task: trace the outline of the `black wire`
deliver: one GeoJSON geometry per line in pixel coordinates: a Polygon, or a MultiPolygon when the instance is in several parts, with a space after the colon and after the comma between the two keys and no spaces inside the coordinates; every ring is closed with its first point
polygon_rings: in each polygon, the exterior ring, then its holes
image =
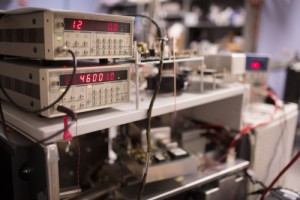
{"type": "Polygon", "coordinates": [[[162,37],[162,33],[160,28],[156,22],[155,21],[155,20],[148,16],[139,14],[133,14],[127,16],[131,16],[144,18],[149,20],[156,26],[159,39],[161,40],[160,47],[161,52],[160,59],[158,75],[158,81],[151,100],[147,111],[147,128],[146,132],[147,142],[147,154],[145,166],[144,173],[141,186],[138,195],[137,199],[140,200],[146,184],[146,182],[151,155],[152,149],[150,137],[151,122],[151,118],[153,106],[154,103],[157,95],[160,89],[161,82],[162,78],[163,58],[164,51],[164,47],[166,39],[162,37]]]}
{"type": "Polygon", "coordinates": [[[73,51],[68,49],[66,51],[71,54],[71,55],[73,59],[74,64],[72,74],[70,81],[65,90],[56,100],[47,106],[43,108],[35,110],[29,110],[21,106],[14,101],[7,93],[4,88],[2,84],[2,81],[0,81],[0,89],[4,95],[7,99],[8,100],[16,107],[21,110],[28,113],[39,113],[47,110],[51,108],[61,100],[66,94],[69,90],[72,85],[76,73],[77,65],[77,60],[73,51]]]}
{"type": "Polygon", "coordinates": [[[57,107],[57,111],[64,113],[70,117],[71,117],[72,121],[77,121],[77,114],[71,109],[67,107],[60,105],[57,107]]]}
{"type": "Polygon", "coordinates": [[[127,16],[130,16],[139,17],[147,19],[153,23],[156,26],[159,38],[161,41],[161,46],[160,44],[161,50],[160,61],[159,66],[160,64],[158,75],[158,80],[155,91],[154,92],[147,111],[147,128],[146,132],[147,144],[147,154],[145,166],[144,173],[142,180],[142,182],[138,195],[137,199],[140,200],[145,187],[150,160],[152,149],[151,143],[150,140],[151,118],[153,106],[155,100],[160,88],[162,76],[163,61],[164,47],[164,43],[166,39],[162,37],[161,29],[160,28],[156,22],[150,17],[145,15],[137,14],[132,14],[127,16]]]}
{"type": "Polygon", "coordinates": [[[160,87],[162,79],[163,59],[164,49],[165,41],[162,37],[161,39],[160,48],[161,52],[160,59],[158,75],[158,81],[156,85],[156,87],[149,105],[149,107],[147,111],[147,129],[146,133],[147,141],[147,159],[145,165],[144,176],[143,174],[142,184],[139,191],[137,200],[140,200],[146,184],[147,175],[149,166],[152,149],[151,142],[150,134],[151,124],[151,119],[153,106],[157,95],[160,89],[160,87]]]}
{"type": "Polygon", "coordinates": [[[249,173],[246,169],[245,173],[246,177],[248,177],[253,184],[259,184],[264,190],[266,187],[266,186],[263,182],[258,180],[259,179],[255,179],[257,178],[250,174],[249,173]]]}
{"type": "Polygon", "coordinates": [[[67,130],[73,125],[76,120],[77,122],[77,116],[75,112],[71,109],[68,108],[64,106],[58,106],[57,111],[64,113],[69,117],[72,119],[72,123],[68,124],[68,126],[67,126],[53,134],[48,137],[38,141],[36,142],[40,144],[43,143],[44,143],[49,140],[59,135],[67,130]]]}

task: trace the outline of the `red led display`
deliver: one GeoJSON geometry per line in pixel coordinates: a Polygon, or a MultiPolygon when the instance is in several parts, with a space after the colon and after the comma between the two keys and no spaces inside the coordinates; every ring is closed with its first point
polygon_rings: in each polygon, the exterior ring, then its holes
{"type": "Polygon", "coordinates": [[[77,30],[81,30],[82,28],[82,24],[83,24],[82,20],[73,20],[72,25],[72,29],[77,30]]]}
{"type": "Polygon", "coordinates": [[[113,22],[107,21],[93,20],[79,19],[65,18],[64,21],[64,26],[65,30],[74,30],[93,31],[113,32],[120,32],[129,33],[130,31],[130,25],[129,23],[113,22]]]}
{"type": "Polygon", "coordinates": [[[253,61],[250,66],[252,68],[250,69],[257,70],[261,69],[261,63],[256,61],[253,61]]]}
{"type": "MultiPolygon", "coordinates": [[[[120,71],[111,71],[103,72],[89,73],[85,73],[75,74],[74,79],[72,85],[90,84],[95,83],[105,82],[122,80],[126,80],[127,78],[127,70],[122,70],[120,71]]],[[[65,75],[60,75],[60,84],[61,86],[65,86],[68,85],[71,79],[71,74],[63,74],[65,75]]]]}

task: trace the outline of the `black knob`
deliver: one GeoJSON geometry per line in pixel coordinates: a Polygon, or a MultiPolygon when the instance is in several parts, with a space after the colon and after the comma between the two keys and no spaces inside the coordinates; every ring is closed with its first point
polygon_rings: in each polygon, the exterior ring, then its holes
{"type": "Polygon", "coordinates": [[[29,162],[24,163],[22,166],[21,166],[19,170],[19,174],[20,178],[27,181],[28,180],[29,180],[32,175],[34,171],[33,167],[32,166],[29,162]]]}

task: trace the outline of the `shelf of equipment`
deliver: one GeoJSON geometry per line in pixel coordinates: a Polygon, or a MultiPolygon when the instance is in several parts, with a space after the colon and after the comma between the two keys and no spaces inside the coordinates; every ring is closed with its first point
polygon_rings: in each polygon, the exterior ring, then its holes
{"type": "MultiPolygon", "coordinates": [[[[151,99],[152,94],[139,90],[139,81],[137,77],[135,81],[136,90],[132,96],[131,101],[126,104],[121,104],[115,107],[78,114],[78,121],[76,125],[69,128],[75,137],[75,135],[81,135],[96,131],[144,119],[146,118],[147,109],[151,99]]],[[[222,99],[243,94],[243,87],[239,86],[231,88],[225,88],[209,92],[203,92],[203,83],[200,78],[198,92],[190,93],[185,92],[176,98],[176,103],[175,103],[173,94],[167,95],[158,95],[157,99],[154,105],[152,117],[172,112],[176,110],[180,110],[197,106],[222,99]]],[[[4,103],[4,111],[7,123],[33,141],[39,141],[49,137],[63,128],[62,118],[58,118],[48,119],[32,114],[25,113],[13,107],[8,104],[4,103]]],[[[181,62],[203,62],[203,56],[194,56],[196,57],[172,59],[164,59],[164,63],[181,62]]],[[[134,62],[137,70],[139,70],[139,66],[151,64],[159,64],[159,60],[141,61],[141,59],[136,59],[134,62]]],[[[47,141],[47,143],[52,143],[63,140],[63,133],[47,141]]],[[[200,76],[204,76],[202,72],[200,76]]]]}
{"type": "MultiPolygon", "coordinates": [[[[135,100],[132,100],[130,103],[124,104],[110,108],[83,113],[78,114],[78,119],[77,126],[71,126],[70,130],[75,137],[76,127],[77,127],[77,134],[80,135],[86,134],[91,132],[108,128],[140,120],[145,119],[149,103],[152,95],[146,92],[140,92],[140,102],[139,109],[136,109],[135,100]]],[[[63,128],[63,122],[62,117],[50,119],[43,118],[34,114],[28,114],[16,109],[10,105],[4,103],[3,110],[7,123],[17,130],[34,140],[41,140],[50,136],[63,128]]],[[[201,93],[189,93],[185,92],[176,97],[176,111],[203,105],[232,97],[243,95],[245,87],[241,84],[237,84],[230,87],[217,89],[213,91],[209,91],[201,93]]],[[[152,116],[158,116],[164,114],[170,113],[175,111],[175,103],[173,94],[165,95],[158,95],[153,108],[152,116]]],[[[49,143],[54,142],[61,141],[63,138],[62,134],[56,137],[55,137],[48,141],[49,143]]]]}

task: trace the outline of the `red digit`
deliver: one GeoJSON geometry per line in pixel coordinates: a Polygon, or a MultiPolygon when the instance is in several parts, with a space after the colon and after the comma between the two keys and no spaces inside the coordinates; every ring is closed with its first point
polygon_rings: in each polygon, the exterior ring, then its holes
{"type": "Polygon", "coordinates": [[[91,76],[90,78],[91,74],[87,74],[86,77],[86,81],[88,84],[91,80],[91,76]]]}
{"type": "Polygon", "coordinates": [[[85,75],[80,75],[80,81],[83,83],[85,83],[85,75]]]}
{"type": "Polygon", "coordinates": [[[96,82],[97,80],[97,74],[93,74],[92,81],[92,82],[96,82]]]}
{"type": "Polygon", "coordinates": [[[113,31],[116,32],[118,29],[118,23],[114,23],[113,31]]]}
{"type": "Polygon", "coordinates": [[[110,75],[110,80],[113,81],[114,80],[114,76],[115,76],[114,72],[111,72],[110,75]]]}
{"type": "Polygon", "coordinates": [[[73,20],[72,28],[75,29],[76,29],[76,23],[77,25],[76,20],[73,20]]]}
{"type": "Polygon", "coordinates": [[[83,22],[82,20],[78,20],[78,23],[76,27],[79,31],[80,29],[81,31],[83,22]]]}
{"type": "Polygon", "coordinates": [[[103,73],[99,73],[99,82],[102,82],[103,78],[103,73]]]}
{"type": "Polygon", "coordinates": [[[113,31],[112,23],[110,21],[108,24],[108,31],[113,31]]]}

